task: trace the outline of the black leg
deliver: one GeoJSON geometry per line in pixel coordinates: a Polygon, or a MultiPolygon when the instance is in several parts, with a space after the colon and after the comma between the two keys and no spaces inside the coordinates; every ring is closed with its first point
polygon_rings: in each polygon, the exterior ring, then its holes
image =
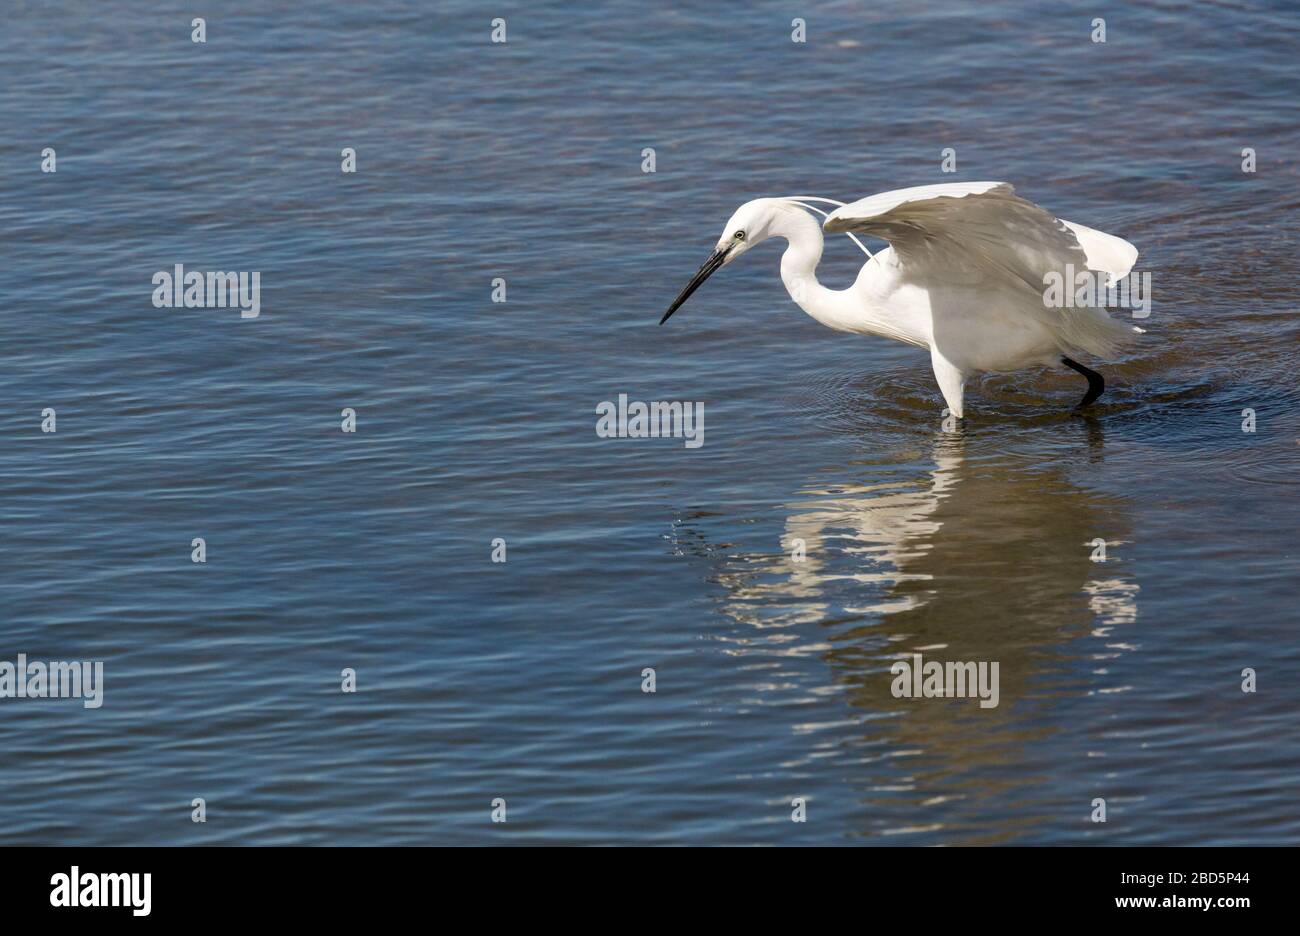
{"type": "Polygon", "coordinates": [[[1062,363],[1087,378],[1088,382],[1088,389],[1083,398],[1075,409],[1079,409],[1086,407],[1096,400],[1104,392],[1105,384],[1103,376],[1067,357],[1062,357],[1062,363]]]}

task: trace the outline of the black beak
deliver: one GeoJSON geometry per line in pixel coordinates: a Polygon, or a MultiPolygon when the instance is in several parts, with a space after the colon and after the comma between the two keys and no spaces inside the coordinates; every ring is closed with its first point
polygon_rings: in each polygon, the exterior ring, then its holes
{"type": "Polygon", "coordinates": [[[731,248],[729,247],[714,250],[706,261],[678,295],[660,320],[660,326],[688,299],[699,286],[723,264],[731,248]]]}

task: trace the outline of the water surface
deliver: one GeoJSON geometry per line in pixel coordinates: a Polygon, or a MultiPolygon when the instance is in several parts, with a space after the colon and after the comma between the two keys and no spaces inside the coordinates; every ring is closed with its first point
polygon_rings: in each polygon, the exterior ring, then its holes
{"type": "MultiPolygon", "coordinates": [[[[0,34],[4,246],[0,434],[0,657],[105,661],[105,702],[0,700],[0,841],[11,843],[407,844],[438,843],[1290,844],[1300,831],[1296,596],[1300,393],[1296,388],[1296,16],[1288,4],[958,4],[642,5],[481,7],[470,3],[233,4],[209,11],[207,44],[191,43],[189,4],[21,2],[0,34]],[[797,193],[843,198],[950,180],[1004,179],[1060,216],[1129,238],[1155,283],[1147,336],[1126,359],[1101,365],[1110,389],[1086,419],[1069,413],[1084,384],[1074,373],[1027,373],[974,383],[961,430],[945,433],[925,352],[823,329],[791,304],[777,277],[779,246],[765,245],[716,276],[662,329],[656,320],[745,199],[797,193]],[[1000,706],[894,698],[889,664],[918,651],[933,659],[999,661],[1000,706]],[[262,271],[261,314],[151,307],[151,276],[179,262],[191,269],[262,271]],[[597,438],[595,406],[618,395],[706,403],[705,443],[597,438]],[[492,15],[507,17],[508,43],[489,42],[492,15]],[[356,148],[359,172],[340,173],[341,148],[356,148]],[[808,42],[790,42],[791,16],[807,19],[808,42]],[[38,172],[44,146],[57,150],[57,174],[38,172]],[[357,670],[359,693],[340,693],[342,668],[357,670]],[[207,563],[189,561],[193,537],[207,539],[207,563]],[[1088,40],[1095,16],[1107,18],[1106,44],[1088,40]],[[942,148],[957,150],[957,173],[940,173],[942,148]],[[206,798],[208,822],[190,822],[192,798],[206,798]],[[43,408],[57,409],[57,433],[39,431],[43,408]],[[342,408],[356,409],[358,432],[340,432],[342,408]],[[1244,667],[1258,671],[1258,693],[1240,691],[1244,667]],[[806,798],[808,822],[789,821],[794,797],[806,798]],[[494,797],[508,801],[508,822],[490,822],[494,797]],[[1257,151],[1258,172],[1241,172],[1242,147],[1257,151]],[[1107,800],[1107,823],[1089,822],[1095,797],[1107,800]],[[507,280],[507,303],[490,301],[495,277],[507,280]]],[[[847,286],[862,256],[842,237],[828,244],[822,280],[847,286]]]]}

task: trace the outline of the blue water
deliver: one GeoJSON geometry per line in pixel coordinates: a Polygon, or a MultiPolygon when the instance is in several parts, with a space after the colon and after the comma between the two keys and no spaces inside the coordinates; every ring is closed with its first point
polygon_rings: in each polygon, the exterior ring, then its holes
{"type": "MultiPolygon", "coordinates": [[[[104,705],[0,698],[0,842],[51,844],[514,843],[1293,844],[1300,832],[1300,614],[1296,611],[1300,393],[1296,388],[1297,20],[1293,4],[1078,3],[645,5],[338,4],[105,3],[17,3],[0,32],[2,366],[0,370],[0,660],[103,660],[104,705]],[[795,308],[780,285],[775,243],[720,272],[662,329],[655,323],[743,201],[762,195],[812,194],[847,200],[910,184],[1000,178],[1062,217],[1129,238],[1156,291],[1147,335],[1125,360],[1101,364],[1109,389],[1089,419],[1070,414],[1083,382],[1067,372],[996,377],[968,387],[966,425],[948,434],[924,351],[827,330],[795,308]],[[999,661],[1001,704],[894,698],[889,663],[918,651],[933,659],[999,661]],[[261,312],[153,307],[151,276],[180,262],[188,269],[261,271],[261,312]],[[597,437],[595,406],[618,398],[705,402],[705,444],[597,437]],[[207,43],[190,42],[192,16],[207,15],[207,43]],[[507,18],[507,43],[490,42],[492,16],[507,18]],[[340,172],[341,148],[356,149],[358,172],[340,172]],[[794,15],[807,20],[807,43],[790,41],[794,15]],[[40,172],[42,148],[57,150],[57,172],[40,172]],[[207,563],[191,562],[192,538],[207,540],[207,563]],[[957,173],[939,171],[944,147],[956,149],[957,173]],[[1257,151],[1257,172],[1241,172],[1243,146],[1257,151]],[[1104,45],[1088,39],[1096,16],[1108,23],[1104,45]],[[355,669],[358,692],[341,692],[342,669],[355,669]]],[[[845,287],[863,259],[843,237],[828,243],[822,281],[845,287]]]]}

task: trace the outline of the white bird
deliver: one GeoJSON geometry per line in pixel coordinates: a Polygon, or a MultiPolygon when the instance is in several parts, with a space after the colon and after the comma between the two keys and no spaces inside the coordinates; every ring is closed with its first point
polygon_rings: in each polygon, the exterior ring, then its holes
{"type": "Polygon", "coordinates": [[[713,253],[669,307],[659,323],[663,324],[711,274],[768,238],[783,237],[789,243],[781,259],[781,277],[794,302],[820,323],[840,331],[884,336],[929,350],[937,383],[952,415],[962,419],[964,384],[972,374],[1014,371],[1035,366],[1067,366],[1088,378],[1089,388],[1078,407],[1090,405],[1105,390],[1102,376],[1070,357],[1085,354],[1108,359],[1140,331],[1111,318],[1102,304],[1051,308],[1044,300],[1048,273],[1058,273],[1070,291],[1069,269],[1107,274],[1111,285],[1130,273],[1138,250],[1123,239],[1059,219],[1017,195],[1007,182],[970,182],[921,186],[882,193],[848,204],[812,196],[755,199],[741,206],[727,223],[713,253]],[[849,234],[869,256],[853,285],[843,291],[823,287],[814,276],[823,250],[823,232],[849,234]],[[853,232],[880,237],[892,246],[872,255],[853,232]],[[807,211],[826,214],[811,202],[839,205],[820,225],[807,211]]]}

